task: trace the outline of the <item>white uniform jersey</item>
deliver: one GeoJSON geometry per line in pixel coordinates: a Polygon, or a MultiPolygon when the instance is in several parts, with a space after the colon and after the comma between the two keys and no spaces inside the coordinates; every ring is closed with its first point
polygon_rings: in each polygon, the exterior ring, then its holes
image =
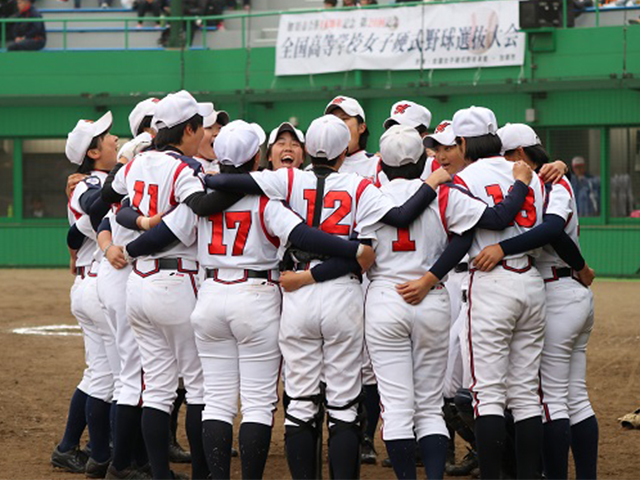
{"type": "MultiPolygon", "coordinates": [[[[579,222],[577,212],[577,207],[574,193],[570,183],[564,176],[557,184],[547,187],[547,196],[545,200],[545,208],[544,213],[556,215],[564,219],[565,223],[564,230],[579,248],[579,222]]],[[[558,255],[551,245],[545,245],[542,250],[538,259],[537,266],[543,278],[553,278],[552,267],[561,268],[565,268],[569,267],[558,255]]]]}
{"type": "Polygon", "coordinates": [[[361,150],[351,155],[346,157],[342,165],[339,170],[340,173],[355,173],[374,182],[375,180],[380,159],[377,155],[368,154],[365,150],[361,150]]]}
{"type": "Polygon", "coordinates": [[[220,169],[218,160],[210,160],[197,156],[192,158],[196,159],[201,165],[204,173],[212,173],[210,172],[219,173],[220,169]]]}
{"type": "MultiPolygon", "coordinates": [[[[319,228],[324,231],[348,239],[353,232],[361,232],[377,223],[394,205],[368,180],[354,174],[332,173],[325,179],[324,198],[319,228]]],[[[251,174],[266,195],[272,199],[283,200],[311,226],[313,222],[316,197],[317,178],[313,171],[302,171],[295,169],[281,169],[274,172],[269,171],[255,172],[251,174]]]]}
{"type": "MultiPolygon", "coordinates": [[[[421,180],[425,180],[436,170],[440,168],[440,164],[436,161],[435,157],[429,157],[426,159],[425,166],[423,172],[420,177],[421,180]]],[[[382,160],[379,160],[374,183],[379,187],[389,182],[388,178],[382,170],[382,160]]]]}
{"type": "Polygon", "coordinates": [[[111,226],[112,242],[116,245],[122,246],[127,244],[139,237],[142,232],[129,229],[119,224],[116,219],[116,215],[120,208],[119,204],[118,206],[113,206],[106,217],[108,218],[111,226]]]}
{"type": "MultiPolygon", "coordinates": [[[[454,180],[464,186],[476,197],[492,207],[501,202],[507,194],[515,181],[513,174],[513,164],[502,157],[492,157],[479,160],[466,167],[454,180]]],[[[501,231],[494,231],[477,228],[472,246],[469,252],[470,260],[476,257],[484,247],[495,244],[523,233],[540,224],[542,220],[544,200],[544,187],[537,174],[533,176],[522,210],[516,217],[512,225],[501,231]]],[[[506,256],[505,259],[522,257],[526,254],[537,256],[540,250],[536,250],[515,255],[506,256]]]]}
{"type": "Polygon", "coordinates": [[[100,188],[107,176],[106,172],[94,170],[84,180],[77,184],[68,202],[68,217],[70,226],[76,225],[80,231],[87,237],[78,251],[76,263],[76,267],[85,267],[90,266],[97,251],[101,253],[97,246],[96,236],[91,226],[88,212],[85,212],[80,203],[80,199],[84,193],[93,188],[100,188]]]}
{"type": "MultiPolygon", "coordinates": [[[[474,198],[461,188],[454,185],[441,185],[438,196],[420,216],[407,228],[397,228],[382,224],[371,236],[376,253],[376,261],[367,274],[372,282],[384,280],[399,283],[417,279],[429,271],[446,247],[448,242],[448,235],[452,233],[461,234],[474,227],[487,207],[484,203],[474,198]]],[[[401,205],[414,195],[423,184],[421,180],[395,179],[381,187],[380,191],[392,201],[394,206],[401,205]]]]}
{"type": "MultiPolygon", "coordinates": [[[[146,216],[153,216],[158,213],[167,212],[194,193],[204,191],[204,185],[198,175],[201,171],[201,165],[192,159],[172,152],[149,151],[142,153],[137,156],[123,168],[119,170],[112,184],[114,191],[131,197],[131,206],[146,216]]],[[[189,259],[195,259],[195,250],[182,242],[176,245],[147,257],[151,259],[179,257],[189,259]]],[[[175,220],[180,220],[182,215],[174,215],[175,220]]]]}

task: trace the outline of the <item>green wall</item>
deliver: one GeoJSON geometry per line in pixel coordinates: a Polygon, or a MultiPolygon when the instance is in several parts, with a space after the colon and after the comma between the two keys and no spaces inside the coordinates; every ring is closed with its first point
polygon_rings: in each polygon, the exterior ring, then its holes
{"type": "MultiPolygon", "coordinates": [[[[500,123],[525,121],[525,110],[535,109],[534,128],[580,127],[602,128],[604,137],[609,126],[640,126],[640,29],[620,26],[530,32],[524,67],[395,72],[387,71],[350,72],[312,76],[274,77],[275,48],[257,48],[246,50],[12,52],[0,55],[0,138],[64,138],[79,118],[94,118],[108,109],[114,113],[114,134],[129,135],[127,118],[132,106],[141,99],[187,88],[201,101],[214,100],[216,107],[228,110],[232,117],[241,117],[260,123],[267,131],[295,115],[303,129],[321,112],[328,101],[339,93],[355,96],[363,103],[371,133],[370,150],[374,150],[390,105],[403,97],[425,104],[433,112],[433,123],[452,116],[457,109],[474,104],[487,106],[494,110],[500,123]]],[[[605,212],[600,218],[584,220],[581,238],[586,257],[600,275],[634,275],[640,266],[640,222],[634,219],[610,220],[605,212]]],[[[68,263],[65,243],[66,221],[46,222],[16,218],[10,223],[0,218],[0,266],[60,266],[68,263]]],[[[608,165],[608,153],[605,147],[601,164],[604,181],[608,165]]]]}

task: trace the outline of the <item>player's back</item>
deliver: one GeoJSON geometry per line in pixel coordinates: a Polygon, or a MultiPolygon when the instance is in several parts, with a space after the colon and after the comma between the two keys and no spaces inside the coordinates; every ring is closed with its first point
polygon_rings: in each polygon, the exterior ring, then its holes
{"type": "Polygon", "coordinates": [[[227,268],[231,269],[266,270],[276,269],[278,265],[278,251],[280,244],[279,238],[271,234],[267,227],[268,218],[273,211],[273,207],[266,196],[249,195],[243,198],[223,212],[206,217],[200,217],[198,221],[198,260],[203,267],[213,269],[227,268]]]}
{"type": "MultiPolygon", "coordinates": [[[[367,274],[372,282],[388,281],[396,284],[418,279],[428,271],[446,247],[447,241],[447,234],[440,218],[437,201],[435,201],[407,228],[398,228],[384,225],[376,230],[373,236],[373,246],[376,252],[376,261],[367,274]]],[[[390,199],[394,206],[400,206],[415,194],[424,183],[420,180],[394,179],[380,188],[381,192],[390,199]]]]}
{"type": "MultiPolygon", "coordinates": [[[[553,185],[545,185],[547,194],[545,199],[544,214],[558,215],[565,220],[564,231],[573,241],[580,248],[579,237],[579,221],[577,211],[577,205],[573,189],[567,178],[563,177],[559,182],[553,185]]],[[[552,268],[567,268],[570,266],[562,260],[551,245],[545,245],[541,251],[537,263],[538,268],[544,278],[553,278],[553,273],[552,268]]]]}
{"type": "MultiPolygon", "coordinates": [[[[492,207],[501,202],[506,196],[515,181],[513,174],[513,164],[502,157],[493,157],[480,159],[468,166],[456,177],[455,181],[468,189],[470,193],[492,207]]],[[[543,214],[544,196],[544,186],[537,175],[533,175],[525,201],[520,211],[512,224],[502,231],[495,231],[477,228],[472,246],[469,252],[470,258],[473,258],[485,247],[516,236],[525,232],[541,223],[543,214]]],[[[538,251],[526,252],[536,257],[538,251]]],[[[505,257],[514,258],[525,254],[519,254],[505,257]]]]}
{"type": "Polygon", "coordinates": [[[365,150],[361,150],[351,155],[346,157],[339,171],[341,173],[355,173],[372,181],[375,180],[380,159],[377,155],[369,154],[365,150]]]}

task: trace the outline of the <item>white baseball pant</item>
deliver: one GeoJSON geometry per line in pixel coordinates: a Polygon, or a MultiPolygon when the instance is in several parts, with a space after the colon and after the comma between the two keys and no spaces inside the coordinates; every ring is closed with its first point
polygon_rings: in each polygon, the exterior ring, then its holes
{"type": "Polygon", "coordinates": [[[469,384],[464,382],[464,377],[465,363],[462,356],[461,338],[465,319],[467,318],[467,308],[466,295],[468,294],[469,272],[450,272],[445,285],[449,294],[451,309],[451,326],[449,340],[449,348],[447,364],[447,369],[445,374],[443,394],[445,398],[454,398],[458,389],[469,384]]]}
{"type": "Polygon", "coordinates": [[[394,283],[382,282],[372,282],[368,290],[365,309],[365,337],[378,383],[382,406],[383,440],[396,440],[438,434],[449,437],[443,415],[443,383],[447,360],[450,319],[449,295],[443,286],[430,292],[421,303],[415,306],[406,303],[396,291],[394,283]]]}
{"type": "MultiPolygon", "coordinates": [[[[143,406],[170,413],[179,383],[179,376],[183,378],[186,391],[187,404],[203,404],[203,381],[202,370],[195,343],[195,338],[190,318],[196,303],[196,274],[182,273],[175,270],[160,270],[156,273],[148,273],[154,270],[153,261],[137,261],[138,274],[135,269],[130,275],[127,284],[127,314],[139,347],[144,374],[145,388],[143,392],[143,406]]],[[[198,273],[194,262],[193,271],[198,273]]]]}
{"type": "Polygon", "coordinates": [[[594,323],[593,295],[591,291],[571,278],[566,277],[546,284],[546,321],[544,345],[540,367],[544,420],[570,419],[571,425],[576,424],[594,415],[586,387],[586,348],[594,323]]]}
{"type": "MultiPolygon", "coordinates": [[[[362,387],[363,311],[363,295],[360,283],[354,276],[348,275],[337,279],[304,287],[294,292],[284,294],[279,343],[285,361],[286,381],[286,392],[292,399],[286,413],[302,421],[311,421],[319,408],[310,401],[295,400],[296,398],[317,395],[320,390],[321,376],[326,382],[327,406],[344,407],[360,395],[362,387]]],[[[344,410],[327,409],[330,416],[345,422],[356,421],[357,407],[354,405],[344,410]]],[[[297,425],[287,419],[284,425],[297,425]]]]}
{"type": "Polygon", "coordinates": [[[126,288],[128,277],[132,270],[131,265],[121,269],[114,269],[104,257],[100,265],[97,283],[99,297],[106,317],[115,336],[115,343],[120,361],[119,379],[116,383],[116,392],[114,396],[121,405],[137,406],[140,402],[142,393],[142,367],[138,345],[127,317],[126,308],[126,288]]]}
{"type": "Polygon", "coordinates": [[[544,284],[538,270],[533,267],[527,269],[528,259],[524,258],[510,261],[508,270],[500,266],[489,272],[472,271],[470,281],[468,315],[465,330],[472,383],[470,387],[473,396],[475,415],[503,415],[507,406],[511,409],[516,422],[540,415],[539,380],[540,361],[544,339],[545,299],[544,284]],[[526,270],[516,274],[515,269],[526,270]]]}
{"type": "Polygon", "coordinates": [[[277,387],[281,361],[278,339],[281,307],[281,294],[278,285],[259,279],[250,279],[242,283],[227,285],[207,279],[200,289],[196,306],[191,317],[204,376],[204,393],[205,407],[202,420],[218,420],[232,424],[237,414],[238,395],[241,400],[242,422],[258,423],[271,426],[278,399],[277,387]]]}

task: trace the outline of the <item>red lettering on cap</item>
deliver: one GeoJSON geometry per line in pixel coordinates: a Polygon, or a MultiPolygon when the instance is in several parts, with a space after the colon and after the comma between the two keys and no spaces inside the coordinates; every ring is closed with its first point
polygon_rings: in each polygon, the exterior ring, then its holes
{"type": "Polygon", "coordinates": [[[450,124],[450,122],[441,122],[436,128],[434,132],[435,133],[442,133],[450,124]]]}
{"type": "Polygon", "coordinates": [[[408,104],[400,104],[402,105],[397,105],[394,111],[393,115],[402,114],[406,113],[404,112],[411,106],[408,104]]]}
{"type": "Polygon", "coordinates": [[[158,103],[160,100],[156,98],[153,98],[151,99],[152,103],[158,103]]]}
{"type": "Polygon", "coordinates": [[[346,100],[342,97],[338,97],[334,99],[332,103],[333,104],[339,105],[345,101],[346,100]]]}

